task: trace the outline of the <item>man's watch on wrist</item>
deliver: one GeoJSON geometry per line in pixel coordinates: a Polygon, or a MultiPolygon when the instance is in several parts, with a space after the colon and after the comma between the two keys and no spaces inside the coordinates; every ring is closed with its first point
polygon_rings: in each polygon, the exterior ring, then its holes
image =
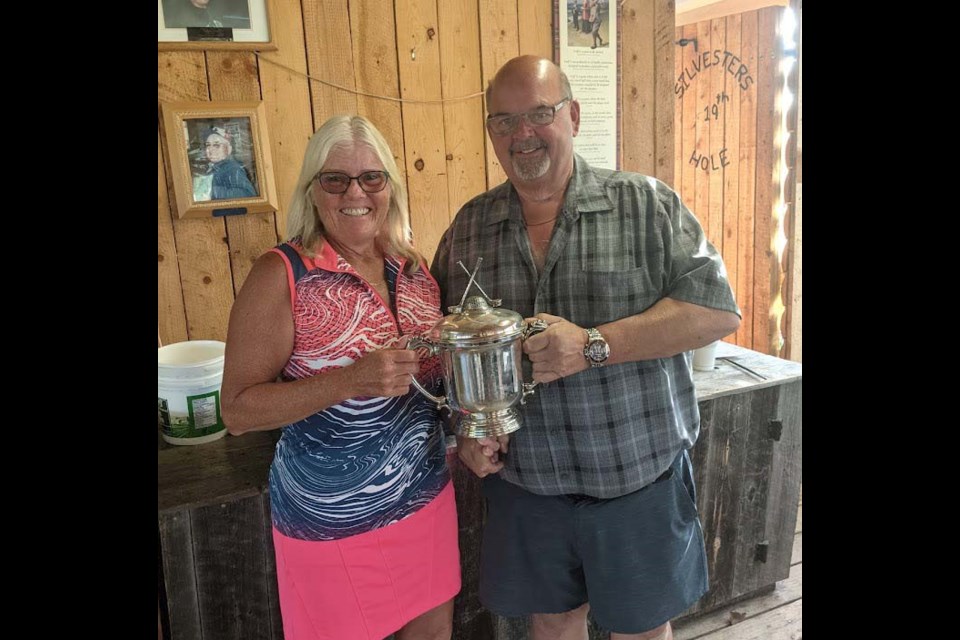
{"type": "Polygon", "coordinates": [[[610,347],[600,332],[595,328],[588,328],[586,331],[588,335],[588,340],[586,345],[583,350],[583,354],[586,359],[592,368],[603,367],[610,354],[610,347]]]}

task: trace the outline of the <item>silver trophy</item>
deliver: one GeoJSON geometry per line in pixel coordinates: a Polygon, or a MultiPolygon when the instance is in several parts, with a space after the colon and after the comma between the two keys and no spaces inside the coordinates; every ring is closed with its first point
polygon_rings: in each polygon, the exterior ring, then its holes
{"type": "Polygon", "coordinates": [[[412,338],[407,345],[409,349],[424,349],[431,355],[440,355],[447,395],[439,397],[430,394],[414,377],[413,385],[425,396],[437,404],[438,409],[447,408],[459,416],[455,428],[457,435],[473,438],[497,436],[511,433],[523,426],[517,405],[524,404],[526,397],[533,394],[537,383],[523,383],[521,370],[522,342],[528,337],[546,329],[548,325],[540,319],[528,324],[517,312],[500,308],[501,300],[490,298],[474,279],[483,259],[479,258],[472,274],[462,263],[457,263],[471,276],[459,305],[449,307],[450,314],[441,319],[425,336],[412,338]],[[482,295],[466,297],[474,284],[482,295]]]}

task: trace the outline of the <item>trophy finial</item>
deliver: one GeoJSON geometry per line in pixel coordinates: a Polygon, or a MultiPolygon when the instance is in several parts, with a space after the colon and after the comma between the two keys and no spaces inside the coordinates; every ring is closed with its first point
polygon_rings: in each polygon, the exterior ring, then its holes
{"type": "Polygon", "coordinates": [[[458,305],[448,307],[449,313],[462,313],[463,307],[471,288],[475,285],[484,297],[489,302],[490,306],[495,308],[501,306],[502,300],[498,298],[491,298],[484,290],[476,280],[476,275],[483,261],[483,257],[479,256],[476,265],[472,273],[462,262],[458,260],[458,264],[470,277],[464,292],[458,305]]]}

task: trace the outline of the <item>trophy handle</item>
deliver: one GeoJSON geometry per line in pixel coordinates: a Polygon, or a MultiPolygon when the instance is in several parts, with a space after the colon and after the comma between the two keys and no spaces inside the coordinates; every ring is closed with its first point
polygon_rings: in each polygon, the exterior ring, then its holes
{"type": "MultiPolygon", "coordinates": [[[[532,322],[525,322],[525,327],[521,337],[521,341],[525,340],[530,337],[544,331],[548,328],[548,324],[543,319],[537,319],[532,322]]],[[[522,385],[522,393],[520,401],[521,405],[526,403],[526,398],[535,393],[535,389],[539,383],[535,382],[528,383],[524,382],[522,385]]]]}
{"type": "MultiPolygon", "coordinates": [[[[433,356],[437,355],[439,350],[438,346],[427,340],[419,336],[415,336],[408,341],[406,349],[415,350],[419,348],[423,348],[428,352],[428,356],[433,356]]],[[[411,382],[418,391],[437,405],[438,410],[446,408],[452,411],[452,409],[446,400],[446,396],[441,396],[437,397],[430,393],[417,381],[416,376],[413,376],[411,382]]]]}

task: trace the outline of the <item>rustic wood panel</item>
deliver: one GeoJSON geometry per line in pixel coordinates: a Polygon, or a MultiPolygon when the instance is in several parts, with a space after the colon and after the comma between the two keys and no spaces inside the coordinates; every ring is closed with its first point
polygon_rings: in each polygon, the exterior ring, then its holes
{"type": "Polygon", "coordinates": [[[723,206],[724,202],[725,146],[724,142],[725,120],[725,70],[716,63],[725,59],[723,53],[726,49],[726,28],[725,19],[710,21],[711,47],[709,51],[711,66],[703,70],[706,75],[704,80],[709,80],[710,89],[708,110],[705,114],[705,119],[709,120],[709,211],[699,213],[709,217],[710,239],[719,252],[723,254],[724,241],[723,206]]]}
{"type": "Polygon", "coordinates": [[[644,74],[656,74],[654,29],[655,25],[655,2],[651,0],[637,0],[623,7],[621,25],[622,40],[620,44],[622,59],[631,61],[631,74],[624,73],[621,98],[622,120],[622,141],[621,152],[623,169],[653,176],[656,172],[656,146],[654,141],[656,126],[656,98],[654,85],[645,81],[644,74]]]}
{"type": "MultiPolygon", "coordinates": [[[[783,8],[778,6],[678,27],[673,36],[688,43],[676,49],[675,115],[680,133],[675,138],[677,182],[681,197],[696,214],[710,240],[723,255],[743,318],[739,330],[727,341],[779,356],[782,332],[788,343],[798,332],[793,329],[794,315],[794,282],[797,221],[792,181],[787,182],[784,228],[790,242],[782,261],[775,254],[776,221],[774,208],[780,197],[778,172],[780,156],[776,132],[781,124],[776,99],[782,81],[777,70],[783,53],[776,31],[783,8]],[[782,302],[785,308],[781,316],[774,315],[773,306],[782,302]]],[[[791,145],[786,148],[787,164],[795,154],[791,145]]]]}
{"type": "Polygon", "coordinates": [[[675,49],[673,40],[674,28],[674,0],[655,0],[654,33],[654,56],[655,70],[652,76],[645,75],[645,69],[629,64],[622,64],[625,78],[630,77],[632,82],[649,83],[649,77],[662,79],[654,83],[655,117],[656,122],[654,130],[655,166],[653,175],[669,185],[674,185],[674,164],[675,146],[673,142],[675,129],[673,83],[667,81],[674,66],[675,49]]]}
{"type": "Polygon", "coordinates": [[[672,87],[673,97],[676,101],[674,124],[675,130],[674,179],[671,185],[680,195],[682,200],[686,201],[683,190],[683,171],[685,159],[683,155],[685,147],[683,139],[684,131],[684,113],[682,91],[684,76],[684,62],[683,49],[679,44],[680,39],[684,37],[684,32],[682,28],[677,28],[675,34],[677,47],[674,57],[674,82],[672,87]]]}
{"type": "MultiPolygon", "coordinates": [[[[391,0],[373,0],[361,3],[349,2],[353,52],[356,68],[356,85],[358,90],[370,94],[392,98],[400,98],[398,56],[403,55],[410,56],[410,51],[398,51],[394,4],[391,0]]],[[[402,180],[407,181],[401,107],[399,102],[364,96],[358,96],[358,113],[370,119],[382,133],[390,146],[399,169],[403,173],[402,180]]]]}
{"type": "MultiPolygon", "coordinates": [[[[519,54],[519,39],[517,19],[518,0],[492,0],[484,3],[483,11],[480,12],[480,30],[482,61],[482,77],[484,90],[502,65],[519,54]]],[[[501,167],[488,137],[486,137],[487,185],[490,189],[506,180],[506,175],[501,167]]]]}
{"type": "MultiPolygon", "coordinates": [[[[782,515],[773,505],[781,504],[771,492],[771,485],[782,470],[773,464],[775,441],[771,434],[771,421],[782,418],[778,408],[783,387],[773,387],[749,394],[748,422],[738,426],[746,432],[745,448],[742,467],[739,471],[739,499],[736,528],[738,538],[732,595],[737,596],[755,591],[765,585],[788,576],[793,529],[788,532],[786,551],[776,537],[777,533],[767,530],[767,515],[772,512],[782,515]],[[762,579],[769,574],[766,568],[774,565],[786,567],[782,574],[766,582],[762,579]]],[[[795,510],[788,509],[791,519],[795,519],[795,510]]]]}
{"type": "Polygon", "coordinates": [[[263,538],[263,547],[261,552],[264,560],[264,570],[266,578],[266,589],[268,601],[268,612],[269,616],[268,627],[273,639],[280,640],[284,638],[282,622],[280,611],[278,587],[276,576],[276,564],[270,500],[268,491],[263,491],[261,499],[263,538]]]}
{"type": "Polygon", "coordinates": [[[158,524],[161,547],[166,603],[166,609],[168,613],[170,640],[196,640],[202,638],[199,603],[194,567],[196,563],[189,512],[185,511],[175,511],[168,514],[159,514],[158,524]]]}
{"type": "MultiPolygon", "coordinates": [[[[482,81],[478,5],[474,0],[453,0],[438,4],[438,11],[441,70],[441,88],[444,100],[452,100],[443,104],[443,117],[448,204],[451,219],[463,204],[486,189],[484,112],[482,95],[463,100],[455,100],[481,91],[485,88],[482,81]]],[[[428,253],[425,258],[432,260],[434,254],[428,253]]]]}
{"type": "Polygon", "coordinates": [[[703,164],[711,156],[710,139],[710,130],[711,122],[704,117],[704,113],[710,108],[712,98],[709,77],[709,68],[704,68],[704,55],[708,55],[711,50],[711,33],[710,22],[699,22],[696,28],[696,40],[698,44],[694,59],[690,63],[696,71],[696,82],[692,87],[696,94],[696,154],[690,159],[696,162],[694,200],[692,204],[693,211],[701,223],[708,238],[713,239],[709,212],[710,202],[710,174],[704,169],[703,164]]]}
{"type": "Polygon", "coordinates": [[[517,18],[519,34],[519,54],[535,55],[549,59],[553,59],[553,33],[552,29],[554,0],[524,0],[517,5],[518,14],[517,18]]]}
{"type": "Polygon", "coordinates": [[[710,635],[706,640],[797,640],[802,637],[802,598],[784,606],[771,610],[710,635]]]}
{"type": "MultiPolygon", "coordinates": [[[[736,293],[743,319],[736,334],[736,344],[748,347],[753,344],[754,286],[756,159],[757,86],[755,81],[751,88],[740,92],[740,107],[739,196],[738,227],[741,240],[737,251],[738,287],[736,293]]],[[[741,63],[754,75],[757,69],[758,13],[752,12],[741,15],[741,63]]]]}
{"type": "MultiPolygon", "coordinates": [[[[727,152],[724,157],[730,164],[723,172],[723,242],[722,253],[727,271],[728,279],[735,293],[738,291],[738,253],[740,240],[739,231],[739,164],[737,160],[740,147],[740,95],[742,91],[734,74],[724,72],[722,105],[724,112],[724,131],[723,148],[727,152]]],[[[741,52],[741,19],[740,14],[726,17],[725,32],[725,52],[741,52]]],[[[726,340],[733,341],[736,336],[731,336],[726,340]]]]}
{"type": "Polygon", "coordinates": [[[167,185],[167,181],[161,145],[160,131],[158,129],[158,336],[163,345],[187,340],[187,332],[180,277],[167,185]]]}
{"type": "Polygon", "coordinates": [[[259,72],[262,98],[266,106],[266,117],[280,207],[276,217],[277,237],[285,238],[286,215],[300,170],[306,145],[314,129],[311,114],[308,80],[303,76],[307,69],[302,16],[299,3],[276,2],[272,5],[277,14],[271,21],[273,29],[273,40],[278,50],[261,54],[261,62],[259,72]],[[278,66],[269,62],[274,61],[285,67],[278,66]]]}
{"type": "Polygon", "coordinates": [[[317,82],[310,82],[310,95],[315,129],[333,115],[357,113],[357,102],[354,72],[353,46],[345,46],[344,38],[352,37],[347,0],[319,0],[318,2],[303,2],[303,21],[308,67],[311,77],[347,88],[339,89],[317,82]]]}
{"type": "Polygon", "coordinates": [[[774,135],[780,119],[776,112],[775,93],[778,88],[776,25],[780,8],[760,9],[758,17],[757,112],[757,144],[754,277],[754,338],[752,348],[767,354],[778,355],[780,345],[775,343],[778,330],[771,308],[778,287],[780,267],[774,248],[775,227],[773,213],[779,187],[773,170],[779,158],[774,148],[774,135]]]}
{"type": "Polygon", "coordinates": [[[697,85],[693,83],[695,77],[690,77],[694,73],[691,62],[697,51],[690,42],[697,39],[697,28],[695,24],[684,26],[678,37],[689,44],[679,48],[677,56],[680,60],[681,72],[678,76],[677,83],[682,94],[681,120],[683,124],[678,140],[682,147],[680,152],[682,171],[678,176],[680,180],[680,191],[683,202],[692,210],[696,208],[697,140],[697,85]]]}
{"type": "Polygon", "coordinates": [[[243,500],[212,505],[193,510],[191,516],[195,557],[195,567],[203,640],[272,640],[270,605],[267,584],[273,577],[266,572],[262,501],[259,494],[243,500]]]}
{"type": "MultiPolygon", "coordinates": [[[[221,219],[180,219],[174,216],[173,225],[189,339],[204,339],[225,340],[229,312],[234,296],[226,239],[225,222],[221,219]]],[[[186,100],[208,100],[207,71],[204,54],[199,52],[158,53],[158,76],[162,75],[165,79],[160,85],[160,97],[161,101],[186,100]]]]}
{"type": "Polygon", "coordinates": [[[446,154],[443,127],[437,125],[443,122],[441,78],[440,44],[437,29],[439,25],[435,2],[428,0],[404,0],[397,3],[397,43],[401,96],[405,101],[402,105],[403,130],[411,223],[417,247],[428,261],[432,258],[441,237],[451,222],[448,203],[446,154]]]}
{"type": "MultiPolygon", "coordinates": [[[[258,213],[225,217],[234,291],[238,292],[257,258],[265,251],[278,242],[275,213],[258,213]]],[[[257,60],[253,52],[235,51],[209,52],[208,57],[208,73],[211,101],[260,101],[260,87],[257,60]]]]}
{"type": "MultiPolygon", "coordinates": [[[[773,592],[739,603],[718,609],[710,614],[674,625],[674,640],[714,640],[715,636],[707,635],[726,628],[796,601],[802,599],[802,565],[797,564],[792,570],[789,578],[777,584],[773,592]]],[[[790,640],[799,640],[798,637],[790,640]]]]}

